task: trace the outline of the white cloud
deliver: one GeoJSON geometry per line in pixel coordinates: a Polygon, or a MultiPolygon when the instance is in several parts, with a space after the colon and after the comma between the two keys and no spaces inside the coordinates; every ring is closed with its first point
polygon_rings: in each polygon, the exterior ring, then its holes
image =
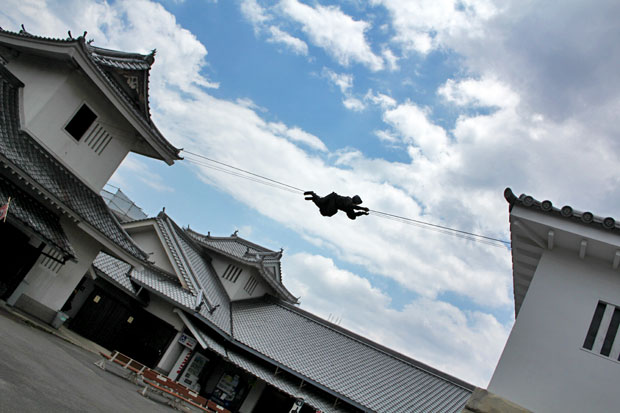
{"type": "Polygon", "coordinates": [[[264,128],[267,133],[272,133],[276,136],[285,138],[291,141],[301,143],[310,148],[318,150],[323,152],[327,151],[327,148],[323,142],[317,137],[296,127],[289,128],[284,123],[278,122],[273,122],[266,124],[259,122],[259,127],[264,128]]]}
{"type": "Polygon", "coordinates": [[[174,188],[166,184],[162,176],[150,170],[147,164],[139,160],[139,158],[134,155],[132,156],[128,156],[110,179],[110,183],[111,183],[120,188],[121,187],[130,190],[132,186],[131,182],[136,180],[158,192],[175,192],[174,188]]]}
{"type": "Polygon", "coordinates": [[[393,130],[400,135],[404,142],[411,144],[420,150],[424,156],[431,158],[435,158],[445,151],[447,147],[449,139],[444,129],[432,123],[429,119],[429,110],[419,107],[411,102],[407,102],[392,109],[385,111],[383,116],[386,123],[392,126],[393,130]]]}
{"type": "Polygon", "coordinates": [[[343,105],[348,109],[355,112],[360,112],[366,109],[366,105],[364,101],[353,96],[352,90],[353,88],[353,75],[343,73],[339,74],[327,68],[323,68],[322,75],[328,79],[331,83],[339,88],[344,97],[342,101],[343,105]]]}
{"type": "Polygon", "coordinates": [[[397,56],[396,57],[392,51],[392,50],[386,48],[386,49],[383,50],[382,55],[383,57],[387,63],[390,71],[395,71],[399,69],[398,60],[399,60],[397,56]]]}
{"type": "Polygon", "coordinates": [[[343,100],[343,105],[348,109],[356,112],[360,112],[364,110],[366,106],[363,101],[353,97],[350,97],[343,100]]]}
{"type": "Polygon", "coordinates": [[[404,0],[371,0],[372,5],[383,5],[391,15],[393,28],[396,33],[394,40],[406,50],[414,50],[425,55],[434,49],[445,45],[448,39],[459,37],[469,37],[482,38],[484,34],[484,23],[490,19],[498,12],[492,0],[420,0],[416,1],[404,0]]]}
{"type": "Polygon", "coordinates": [[[333,84],[339,87],[342,93],[346,95],[349,93],[353,86],[353,74],[347,74],[343,73],[339,74],[327,68],[323,68],[322,74],[333,84]]]}
{"type": "Polygon", "coordinates": [[[283,31],[275,26],[270,26],[269,29],[271,36],[268,41],[276,43],[280,43],[285,45],[296,54],[301,55],[308,55],[308,47],[306,43],[300,39],[293,36],[283,31]]]}
{"type": "Polygon", "coordinates": [[[460,106],[464,106],[501,107],[501,108],[510,107],[515,108],[519,103],[519,96],[507,85],[495,79],[484,78],[486,79],[465,79],[457,82],[452,79],[448,79],[444,85],[439,88],[438,94],[448,101],[460,106]]]}
{"type": "Polygon", "coordinates": [[[385,94],[379,93],[375,93],[371,90],[368,90],[363,100],[373,103],[371,104],[379,105],[382,109],[386,109],[394,107],[397,103],[395,99],[385,94]]]}
{"type": "Polygon", "coordinates": [[[242,0],[240,5],[240,9],[242,13],[249,21],[255,25],[255,28],[257,28],[264,24],[271,19],[271,18],[263,7],[259,5],[256,0],[242,0]]]}
{"type": "Polygon", "coordinates": [[[309,37],[312,43],[324,49],[335,58],[341,65],[348,66],[353,62],[363,64],[371,70],[376,71],[383,69],[384,63],[382,58],[373,53],[365,37],[365,33],[370,26],[367,22],[355,20],[341,11],[338,6],[325,6],[317,5],[313,7],[303,4],[296,0],[281,0],[280,7],[285,14],[302,25],[302,29],[309,37]]]}

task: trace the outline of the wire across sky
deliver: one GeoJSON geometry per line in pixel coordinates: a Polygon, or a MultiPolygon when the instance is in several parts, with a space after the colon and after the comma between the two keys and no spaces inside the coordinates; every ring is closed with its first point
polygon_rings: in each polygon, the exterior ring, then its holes
{"type": "MultiPolygon", "coordinates": [[[[185,156],[185,161],[194,165],[207,168],[213,170],[285,191],[293,193],[299,193],[304,194],[305,190],[289,184],[222,162],[188,150],[182,149],[185,156]]],[[[405,217],[385,212],[369,209],[371,215],[382,218],[395,221],[440,233],[464,239],[497,247],[506,248],[510,248],[510,241],[504,240],[436,224],[420,220],[405,217]]]]}

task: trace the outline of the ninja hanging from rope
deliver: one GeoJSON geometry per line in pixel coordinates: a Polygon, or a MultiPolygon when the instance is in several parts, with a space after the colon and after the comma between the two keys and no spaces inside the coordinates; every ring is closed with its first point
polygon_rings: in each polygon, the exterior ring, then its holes
{"type": "Polygon", "coordinates": [[[359,206],[362,202],[361,198],[357,195],[353,196],[354,197],[341,196],[333,192],[324,197],[320,197],[312,191],[309,191],[304,193],[306,200],[310,200],[319,208],[321,215],[329,217],[333,216],[340,210],[345,212],[350,219],[355,220],[358,216],[370,214],[368,208],[359,206]]]}

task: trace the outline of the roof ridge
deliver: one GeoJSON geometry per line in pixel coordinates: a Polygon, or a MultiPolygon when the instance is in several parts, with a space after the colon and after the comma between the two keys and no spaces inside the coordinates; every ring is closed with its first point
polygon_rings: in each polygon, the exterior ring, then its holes
{"type": "Polygon", "coordinates": [[[119,50],[109,49],[96,46],[87,43],[87,47],[91,53],[103,56],[104,57],[112,59],[134,59],[143,62],[148,63],[150,67],[154,62],[154,58],[156,51],[154,48],[149,54],[144,54],[136,52],[127,52],[119,50]]]}
{"type": "Polygon", "coordinates": [[[215,241],[221,241],[236,242],[240,244],[252,247],[258,250],[263,250],[259,252],[272,253],[277,254],[278,252],[258,244],[236,235],[236,231],[233,235],[227,237],[225,236],[216,236],[210,235],[210,232],[206,235],[196,231],[188,229],[193,233],[200,237],[215,241]]]}
{"type": "Polygon", "coordinates": [[[588,211],[583,212],[579,210],[574,209],[570,205],[566,205],[560,208],[555,207],[550,200],[538,201],[530,195],[521,194],[518,198],[509,187],[504,190],[504,196],[509,204],[509,212],[516,205],[522,206],[534,210],[553,215],[558,215],[562,218],[586,225],[594,225],[597,229],[618,232],[620,232],[620,222],[618,222],[612,217],[605,217],[594,214],[588,211]]]}

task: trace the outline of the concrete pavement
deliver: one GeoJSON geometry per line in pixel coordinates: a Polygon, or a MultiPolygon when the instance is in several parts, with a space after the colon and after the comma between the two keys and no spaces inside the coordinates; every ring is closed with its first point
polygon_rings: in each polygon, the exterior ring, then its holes
{"type": "Polygon", "coordinates": [[[118,376],[97,367],[93,363],[102,358],[97,353],[101,348],[86,340],[68,330],[55,330],[7,307],[3,302],[0,306],[0,413],[39,412],[51,413],[58,412],[173,412],[172,408],[144,397],[138,393],[139,387],[118,376]]]}

